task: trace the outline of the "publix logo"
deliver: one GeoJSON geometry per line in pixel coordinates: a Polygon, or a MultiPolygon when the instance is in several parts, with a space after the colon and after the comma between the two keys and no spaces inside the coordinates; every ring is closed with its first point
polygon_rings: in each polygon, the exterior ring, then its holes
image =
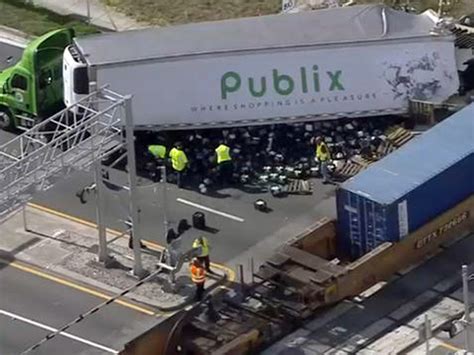
{"type": "Polygon", "coordinates": [[[254,97],[264,97],[270,89],[280,95],[285,96],[289,95],[296,91],[300,91],[304,93],[326,91],[345,91],[342,80],[342,70],[320,72],[318,65],[313,65],[312,70],[308,71],[306,67],[299,67],[299,75],[293,76],[287,74],[279,73],[278,69],[273,69],[271,77],[263,76],[258,79],[251,77],[246,78],[234,71],[229,71],[222,75],[221,80],[221,99],[226,100],[231,93],[235,93],[242,90],[248,91],[254,97]]]}

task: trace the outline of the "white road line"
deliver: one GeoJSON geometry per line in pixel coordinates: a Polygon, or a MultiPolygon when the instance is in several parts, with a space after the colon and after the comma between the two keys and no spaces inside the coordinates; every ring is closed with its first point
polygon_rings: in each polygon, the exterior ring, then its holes
{"type": "MultiPolygon", "coordinates": [[[[112,349],[96,343],[79,337],[66,332],[60,332],[59,334],[63,336],[82,343],[98,349],[100,349],[109,353],[115,354],[119,354],[119,351],[112,349]]],[[[0,313],[15,320],[18,320],[37,327],[43,329],[53,332],[57,331],[57,329],[46,325],[6,311],[0,309],[0,313]]]]}
{"type": "Polygon", "coordinates": [[[27,47],[27,44],[25,43],[21,43],[17,41],[12,40],[4,37],[0,37],[0,43],[6,44],[11,46],[23,49],[27,47]]]}
{"type": "Polygon", "coordinates": [[[230,214],[213,209],[187,200],[181,198],[177,198],[177,201],[187,205],[192,206],[217,215],[239,222],[244,222],[244,219],[230,214]]]}

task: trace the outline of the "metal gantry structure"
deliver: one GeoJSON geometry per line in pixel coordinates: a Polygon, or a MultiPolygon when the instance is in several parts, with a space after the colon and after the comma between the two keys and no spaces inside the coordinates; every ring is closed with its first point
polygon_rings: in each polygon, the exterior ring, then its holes
{"type": "Polygon", "coordinates": [[[124,102],[124,98],[106,89],[102,89],[86,97],[76,104],[43,121],[0,147],[0,217],[20,207],[31,199],[34,193],[47,190],[57,181],[66,177],[74,170],[87,170],[93,163],[112,151],[121,147],[120,110],[124,102]]]}
{"type": "MultiPolygon", "coordinates": [[[[136,175],[133,124],[131,105],[131,96],[122,96],[106,88],[102,87],[82,99],[75,104],[46,119],[0,147],[0,219],[5,219],[9,213],[20,208],[33,198],[35,193],[48,190],[57,182],[77,171],[88,171],[94,164],[96,181],[98,187],[97,200],[97,222],[99,233],[99,261],[105,262],[108,257],[105,227],[103,220],[104,208],[101,197],[102,183],[100,175],[101,159],[121,149],[127,148],[130,198],[129,205],[132,221],[137,220],[136,189],[137,180],[136,175]],[[126,135],[123,137],[124,127],[126,135]]],[[[134,230],[134,255],[135,259],[134,274],[140,276],[144,274],[141,263],[140,246],[140,234],[134,230]]]]}

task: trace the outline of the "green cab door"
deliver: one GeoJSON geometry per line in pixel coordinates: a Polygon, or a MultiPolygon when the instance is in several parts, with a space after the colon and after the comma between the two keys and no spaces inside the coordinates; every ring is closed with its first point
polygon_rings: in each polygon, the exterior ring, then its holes
{"type": "Polygon", "coordinates": [[[17,111],[21,114],[21,112],[30,114],[32,111],[32,106],[33,104],[31,94],[31,79],[27,76],[17,72],[11,76],[9,84],[10,94],[13,100],[11,106],[17,111]]]}
{"type": "Polygon", "coordinates": [[[72,42],[73,32],[69,29],[62,29],[54,32],[47,36],[43,37],[42,41],[38,43],[35,49],[34,61],[34,65],[36,76],[36,94],[38,115],[43,117],[51,115],[61,109],[63,104],[63,96],[62,59],[64,49],[72,42]]]}
{"type": "Polygon", "coordinates": [[[37,95],[38,115],[43,116],[51,114],[58,109],[58,105],[62,102],[62,80],[61,63],[48,67],[43,67],[40,71],[37,84],[37,95]]]}

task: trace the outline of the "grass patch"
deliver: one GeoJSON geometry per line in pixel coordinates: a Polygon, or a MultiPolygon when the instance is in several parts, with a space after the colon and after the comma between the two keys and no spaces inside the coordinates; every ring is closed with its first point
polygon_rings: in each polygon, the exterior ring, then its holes
{"type": "Polygon", "coordinates": [[[281,0],[102,0],[108,5],[116,8],[127,15],[151,24],[165,26],[163,25],[177,24],[215,20],[262,15],[280,12],[281,4],[281,0]]]}
{"type": "Polygon", "coordinates": [[[42,8],[36,7],[21,0],[0,0],[0,25],[11,27],[24,32],[28,34],[38,36],[55,29],[67,27],[73,27],[78,35],[82,35],[99,32],[98,28],[87,24],[77,19],[70,16],[63,16],[42,8]]]}
{"type": "MultiPolygon", "coordinates": [[[[101,0],[106,4],[113,7],[127,15],[141,21],[156,25],[166,26],[167,25],[216,20],[271,14],[280,12],[281,6],[281,0],[101,0]]],[[[439,0],[358,0],[357,3],[384,3],[388,5],[411,3],[410,5],[420,11],[430,8],[437,10],[439,0]]],[[[474,10],[473,0],[451,0],[450,5],[445,8],[451,14],[456,17],[474,10]]],[[[303,2],[303,0],[297,0],[297,4],[303,2]]]]}

